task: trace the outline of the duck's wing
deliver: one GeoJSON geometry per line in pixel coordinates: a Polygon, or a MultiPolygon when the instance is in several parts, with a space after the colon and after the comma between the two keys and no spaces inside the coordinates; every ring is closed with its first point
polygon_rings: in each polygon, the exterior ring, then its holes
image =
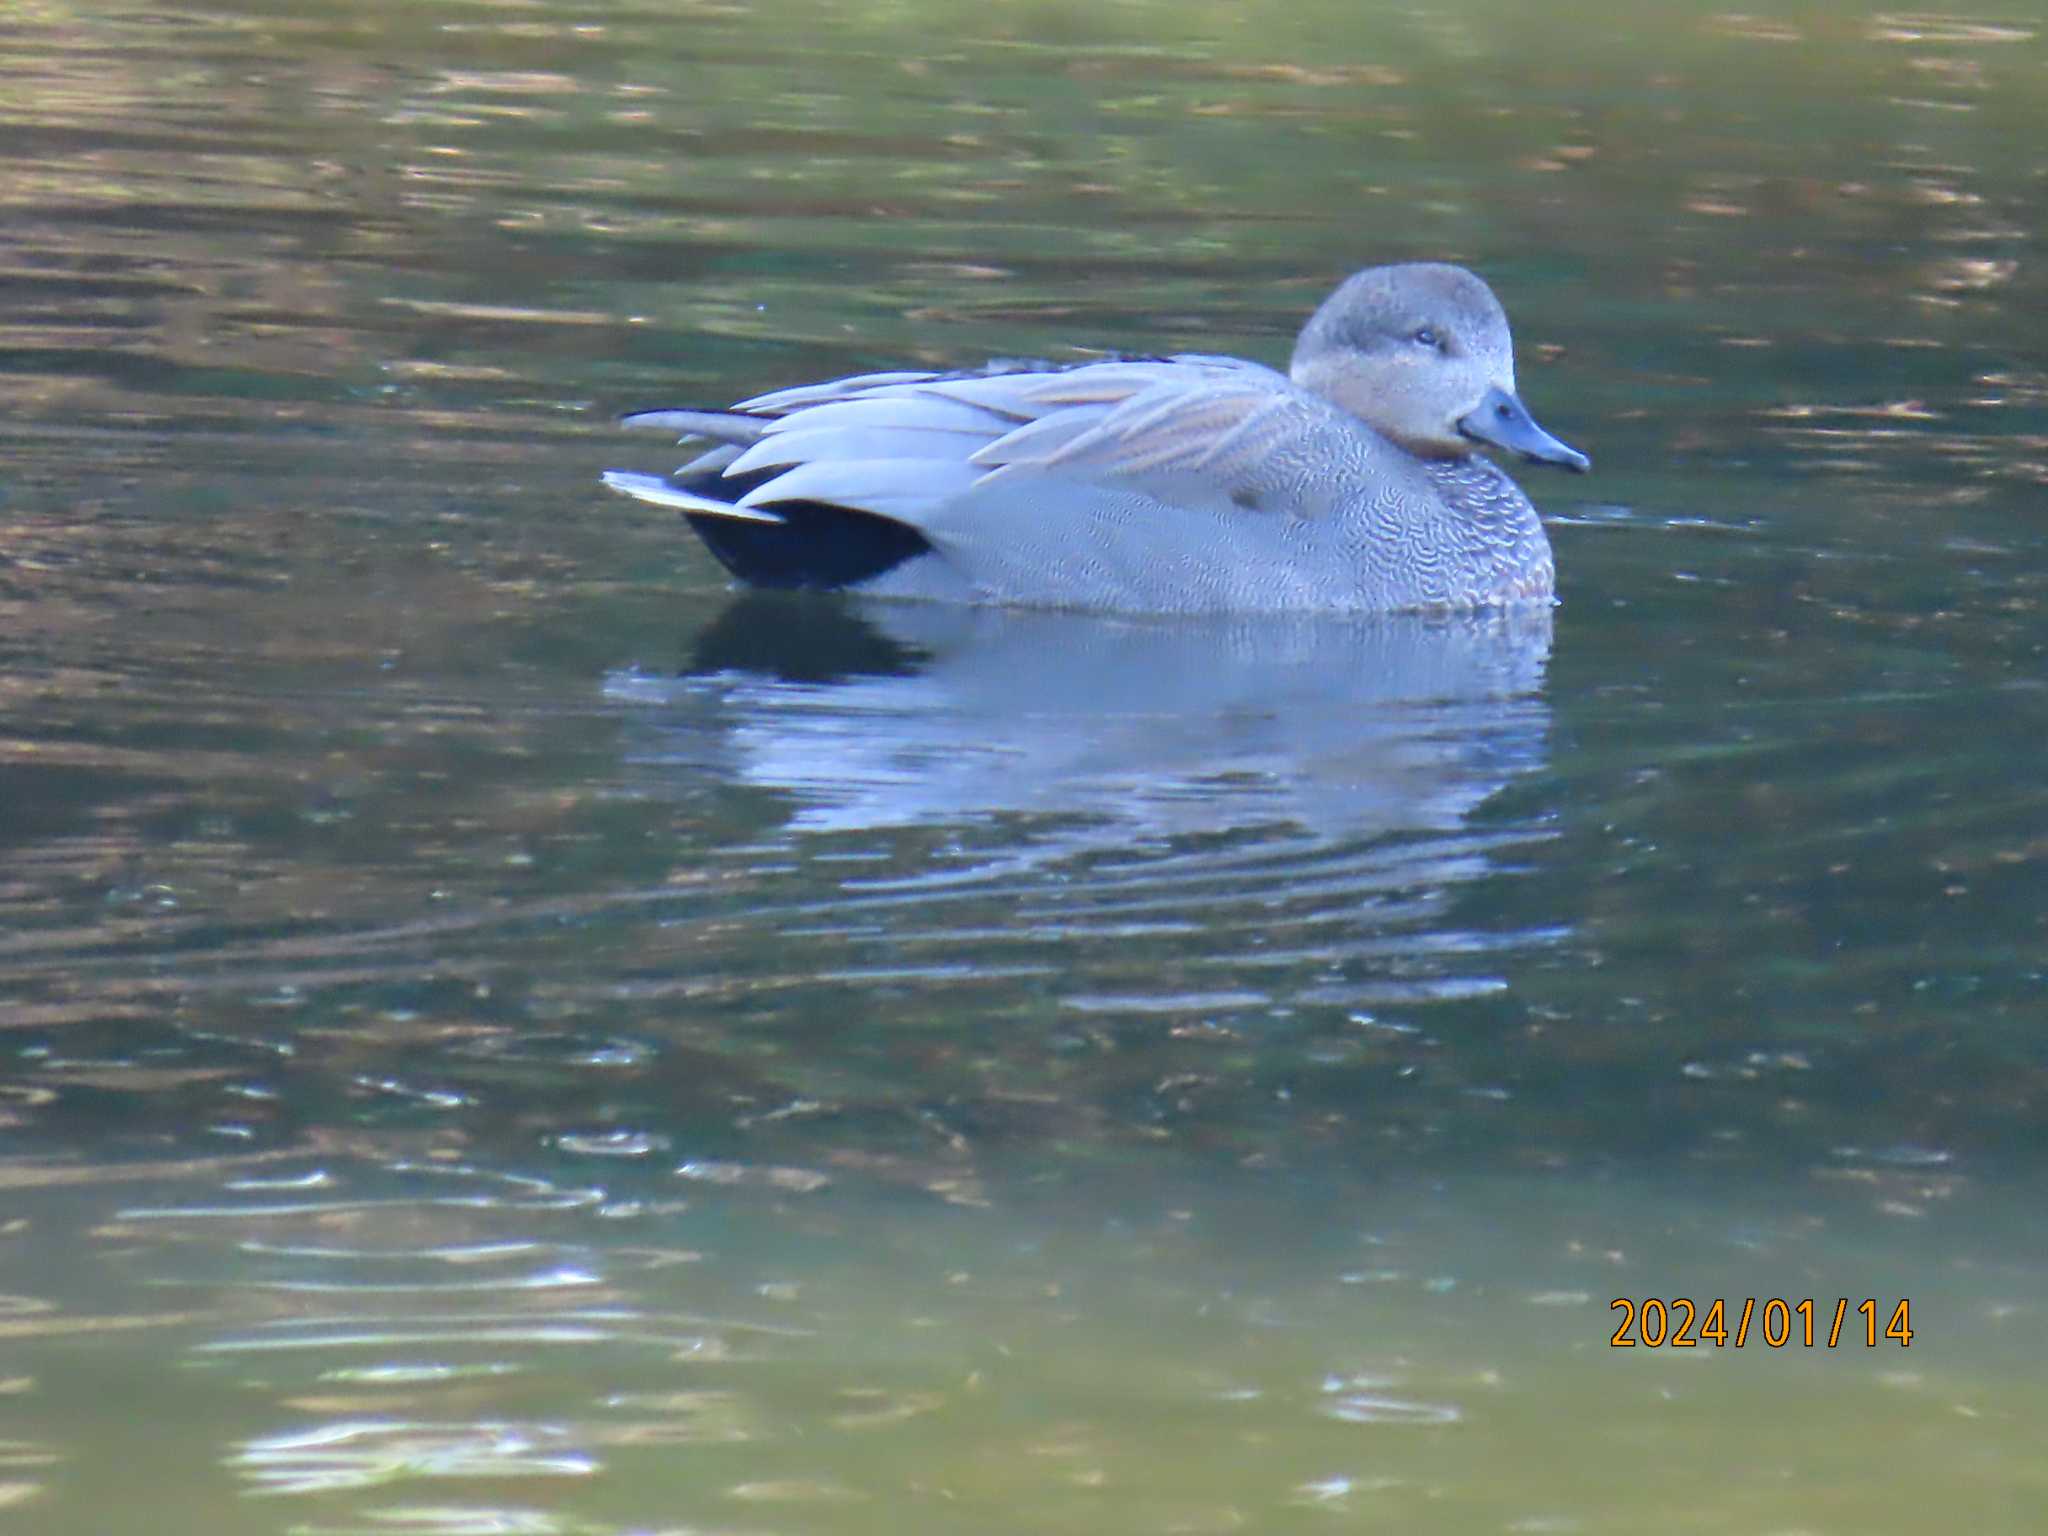
{"type": "Polygon", "coordinates": [[[785,390],[743,401],[730,412],[662,411],[638,413],[627,421],[712,439],[718,446],[681,468],[661,496],[646,476],[609,475],[614,487],[690,511],[762,519],[780,502],[836,504],[898,521],[940,541],[985,499],[967,493],[1007,480],[1050,475],[1063,483],[1044,502],[1085,500],[1077,481],[1178,505],[1241,509],[1280,506],[1311,513],[1305,479],[1293,466],[1338,458],[1360,428],[1271,369],[1230,358],[1182,357],[1032,369],[1000,364],[975,374],[877,374],[785,390]]]}
{"type": "Polygon", "coordinates": [[[992,471],[990,479],[1051,475],[1146,494],[1174,504],[1314,512],[1312,488],[1292,466],[1319,459],[1335,464],[1354,451],[1358,425],[1267,368],[1226,359],[1183,358],[1162,367],[1137,366],[1096,380],[1087,369],[1049,380],[1030,391],[1043,413],[978,449],[969,461],[992,471]]]}

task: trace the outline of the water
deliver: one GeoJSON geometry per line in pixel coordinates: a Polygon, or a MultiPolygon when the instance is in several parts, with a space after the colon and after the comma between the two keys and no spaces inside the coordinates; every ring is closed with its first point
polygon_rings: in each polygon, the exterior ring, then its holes
{"type": "Polygon", "coordinates": [[[1627,27],[1591,7],[535,4],[18,6],[3,37],[0,470],[0,1500],[32,1531],[548,1533],[1303,1529],[1711,1533],[2032,1531],[2042,1502],[2044,958],[2043,417],[2040,19],[2015,12],[1667,6],[1627,27]],[[670,461],[611,417],[854,370],[1105,347],[1283,356],[1306,310],[1352,266],[1423,257],[1475,265],[1509,306],[1531,408],[1597,462],[1594,477],[1525,476],[1552,523],[1563,602],[1548,621],[1155,624],[737,598],[671,518],[601,493],[598,469],[670,461]],[[1613,1348],[1618,1299],[1758,1304],[1743,1344],[1613,1348]],[[1816,1301],[1815,1348],[1761,1337],[1770,1298],[1816,1301]]]}

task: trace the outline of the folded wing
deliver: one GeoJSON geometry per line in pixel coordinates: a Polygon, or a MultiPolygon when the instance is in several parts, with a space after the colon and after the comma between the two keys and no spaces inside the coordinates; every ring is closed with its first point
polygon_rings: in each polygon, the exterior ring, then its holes
{"type": "MultiPolygon", "coordinates": [[[[1234,359],[1188,356],[1161,360],[1103,362],[1056,370],[1003,367],[976,374],[881,373],[784,390],[743,401],[730,412],[662,411],[639,413],[629,423],[682,431],[719,444],[675,473],[692,512],[762,519],[780,502],[826,503],[896,520],[941,543],[979,499],[969,493],[1019,478],[1055,477],[1062,487],[1047,489],[1047,504],[1086,495],[1075,482],[1175,505],[1314,513],[1315,507],[1288,502],[1302,482],[1286,470],[1290,461],[1341,462],[1359,427],[1268,368],[1234,359]]],[[[639,495],[645,480],[617,477],[615,487],[639,495]]]]}

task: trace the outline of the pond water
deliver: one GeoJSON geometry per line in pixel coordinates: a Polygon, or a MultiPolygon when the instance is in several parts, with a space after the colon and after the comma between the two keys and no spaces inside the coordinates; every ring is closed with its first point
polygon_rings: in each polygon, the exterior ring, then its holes
{"type": "Polygon", "coordinates": [[[2046,620],[2048,23],[2009,11],[1508,5],[474,0],[16,5],[0,38],[0,1064],[0,1504],[33,1531],[599,1536],[685,1531],[1867,1533],[2038,1530],[2048,1409],[2046,620]],[[1552,525],[1561,604],[1522,619],[1163,623],[739,596],[671,515],[605,494],[598,471],[674,461],[614,416],[875,367],[1188,348],[1283,360],[1300,319],[1346,270],[1406,258],[1471,264],[1508,305],[1531,409],[1596,461],[1593,477],[1522,476],[1552,525]]]}

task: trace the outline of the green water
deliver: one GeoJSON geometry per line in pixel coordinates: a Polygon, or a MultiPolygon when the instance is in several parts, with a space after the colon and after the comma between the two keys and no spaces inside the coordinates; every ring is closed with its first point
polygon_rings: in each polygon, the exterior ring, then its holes
{"type": "Polygon", "coordinates": [[[2043,21],[2014,12],[1560,6],[343,3],[13,7],[0,41],[0,1507],[25,1531],[565,1536],[858,1531],[2029,1532],[2041,1521],[2048,1101],[2044,647],[2043,21]],[[1484,273],[1515,321],[1523,396],[1597,471],[1523,478],[1551,522],[1562,601],[1547,623],[1154,624],[740,598],[670,516],[604,494],[597,472],[673,462],[612,418],[862,369],[1108,348],[1284,357],[1303,315],[1354,266],[1455,259],[1484,273]],[[1614,1348],[1614,1300],[1726,1301],[1727,1344],[1614,1348]],[[1764,1337],[1768,1300],[1815,1300],[1815,1347],[1764,1337]]]}

